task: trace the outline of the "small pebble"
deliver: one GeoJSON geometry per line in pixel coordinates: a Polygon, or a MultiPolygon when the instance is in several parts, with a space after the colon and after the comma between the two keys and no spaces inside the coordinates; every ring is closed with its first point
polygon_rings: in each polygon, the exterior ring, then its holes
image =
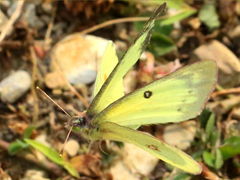
{"type": "Polygon", "coordinates": [[[77,154],[80,147],[78,142],[75,140],[72,139],[68,141],[65,145],[64,150],[71,156],[75,156],[77,154]]]}
{"type": "Polygon", "coordinates": [[[9,103],[13,103],[15,102],[21,97],[30,89],[31,83],[31,78],[28,72],[21,70],[20,70],[13,73],[4,79],[0,82],[0,98],[2,102],[9,103]]]}
{"type": "Polygon", "coordinates": [[[37,16],[36,11],[36,4],[32,3],[27,3],[23,14],[22,17],[22,19],[26,22],[32,27],[38,29],[42,28],[45,25],[39,17],[37,16]]]}
{"type": "Polygon", "coordinates": [[[123,151],[123,155],[124,159],[123,160],[125,164],[132,173],[139,174],[146,176],[147,176],[153,171],[157,164],[159,160],[159,159],[140,148],[132,144],[125,143],[123,151]],[[141,161],[141,163],[138,162],[141,161]]]}
{"type": "Polygon", "coordinates": [[[131,180],[140,180],[140,176],[136,174],[131,173],[130,171],[125,165],[122,161],[118,161],[118,162],[114,164],[115,165],[110,168],[110,172],[112,176],[112,179],[115,180],[124,180],[122,179],[131,180]]]}
{"type": "Polygon", "coordinates": [[[190,147],[192,142],[193,142],[196,132],[197,128],[196,123],[195,121],[187,121],[179,124],[171,124],[165,127],[163,135],[163,138],[165,142],[182,150],[185,150],[190,147]]]}
{"type": "Polygon", "coordinates": [[[112,176],[113,180],[120,180],[124,179],[133,180],[138,180],[143,179],[140,177],[144,176],[148,177],[151,172],[153,171],[157,164],[159,160],[159,159],[153,156],[147,152],[142,149],[131,144],[125,143],[124,146],[123,150],[120,151],[122,159],[114,164],[110,169],[110,172],[112,176]]]}
{"type": "Polygon", "coordinates": [[[24,177],[19,180],[48,180],[50,179],[46,177],[46,173],[44,171],[35,169],[30,169],[26,171],[24,177]]]}

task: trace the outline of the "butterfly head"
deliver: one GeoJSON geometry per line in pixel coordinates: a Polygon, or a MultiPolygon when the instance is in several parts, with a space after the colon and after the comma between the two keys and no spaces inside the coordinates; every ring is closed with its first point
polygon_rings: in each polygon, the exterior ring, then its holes
{"type": "Polygon", "coordinates": [[[81,134],[84,138],[89,139],[98,139],[95,137],[99,137],[98,129],[96,124],[91,123],[91,118],[87,115],[85,113],[80,116],[76,116],[71,119],[70,123],[68,123],[69,126],[74,127],[78,127],[81,132],[82,132],[81,134]]]}
{"type": "Polygon", "coordinates": [[[70,125],[75,127],[79,127],[82,128],[87,126],[88,125],[88,121],[86,117],[84,116],[75,116],[77,117],[73,117],[71,120],[70,125]]]}
{"type": "Polygon", "coordinates": [[[72,116],[66,124],[66,126],[78,127],[83,128],[83,127],[87,127],[89,123],[89,118],[87,118],[87,116],[85,112],[80,112],[82,113],[78,116],[72,116]]]}

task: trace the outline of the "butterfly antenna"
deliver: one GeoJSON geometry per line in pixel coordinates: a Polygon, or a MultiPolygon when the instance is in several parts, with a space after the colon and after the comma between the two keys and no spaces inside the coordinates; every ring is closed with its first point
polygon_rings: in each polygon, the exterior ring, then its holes
{"type": "Polygon", "coordinates": [[[68,133],[65,140],[63,145],[60,151],[60,155],[63,155],[63,152],[66,144],[72,131],[73,127],[74,126],[71,126],[69,131],[68,132],[68,133]]]}
{"type": "Polygon", "coordinates": [[[44,92],[41,88],[37,86],[36,89],[40,92],[48,99],[53,103],[60,109],[68,116],[70,117],[68,118],[72,118],[72,116],[67,112],[57,103],[48,95],[46,95],[48,94],[44,92]]]}
{"type": "MultiPolygon", "coordinates": [[[[69,122],[72,118],[72,116],[67,112],[57,103],[39,87],[37,85],[36,89],[40,92],[48,99],[53,103],[60,109],[69,117],[68,124],[70,124],[69,122]]],[[[59,155],[63,155],[63,151],[65,147],[66,143],[68,140],[73,128],[73,126],[71,126],[70,129],[71,130],[69,130],[63,145],[59,153],[61,154],[59,155]]]]}

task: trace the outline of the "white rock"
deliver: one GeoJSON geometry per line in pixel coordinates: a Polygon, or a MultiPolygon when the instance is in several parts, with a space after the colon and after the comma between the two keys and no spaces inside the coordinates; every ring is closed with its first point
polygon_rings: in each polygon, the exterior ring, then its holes
{"type": "Polygon", "coordinates": [[[124,162],[118,161],[115,165],[111,167],[110,172],[112,174],[113,180],[140,180],[140,177],[130,172],[128,168],[122,163],[124,162]]]}
{"type": "Polygon", "coordinates": [[[45,172],[40,170],[36,170],[30,169],[31,170],[27,170],[23,178],[20,179],[23,180],[49,180],[49,178],[46,178],[45,172]]]}
{"type": "MultiPolygon", "coordinates": [[[[67,78],[70,83],[75,84],[86,84],[90,83],[94,81],[96,77],[98,64],[104,52],[108,42],[108,40],[98,37],[90,35],[83,35],[76,33],[77,34],[70,35],[65,38],[56,44],[51,53],[51,68],[52,72],[55,72],[59,73],[59,71],[67,78]]],[[[48,79],[50,78],[45,78],[48,79]]]]}
{"type": "Polygon", "coordinates": [[[110,172],[112,175],[114,180],[120,180],[124,179],[131,180],[136,180],[140,179],[144,176],[148,176],[154,169],[157,164],[159,159],[153,156],[147,152],[131,144],[125,143],[124,148],[120,151],[122,159],[116,163],[112,168],[111,166],[110,172]]]}
{"type": "Polygon", "coordinates": [[[28,91],[31,85],[31,78],[28,72],[21,70],[20,70],[13,73],[0,82],[0,95],[1,101],[9,103],[13,103],[25,93],[28,91]]]}
{"type": "Polygon", "coordinates": [[[75,156],[77,154],[80,147],[79,144],[76,140],[70,139],[70,141],[69,139],[65,145],[64,150],[65,151],[71,156],[75,156]]]}
{"type": "Polygon", "coordinates": [[[126,143],[124,146],[123,155],[124,159],[123,160],[125,164],[130,170],[132,172],[136,174],[140,174],[146,176],[150,174],[153,170],[157,164],[159,159],[145,151],[140,148],[139,148],[134,145],[126,143]]]}
{"type": "Polygon", "coordinates": [[[188,149],[186,148],[190,147],[192,141],[193,141],[196,131],[196,122],[194,121],[188,121],[178,124],[173,124],[169,125],[164,129],[163,138],[165,142],[169,144],[177,147],[183,150],[188,149]]]}
{"type": "Polygon", "coordinates": [[[212,60],[216,61],[217,64],[219,69],[218,77],[218,83],[222,86],[226,88],[228,88],[236,86],[240,83],[240,63],[238,57],[226,46],[222,43],[216,40],[214,40],[209,43],[200,46],[196,49],[194,50],[194,54],[198,59],[205,60],[212,60]]]}
{"type": "Polygon", "coordinates": [[[239,60],[234,53],[223,44],[220,42],[216,40],[214,40],[207,44],[202,45],[196,49],[194,50],[194,54],[198,56],[200,59],[205,60],[207,59],[214,60],[217,62],[218,66],[223,72],[227,74],[231,74],[233,71],[238,72],[240,72],[240,64],[239,60]]]}

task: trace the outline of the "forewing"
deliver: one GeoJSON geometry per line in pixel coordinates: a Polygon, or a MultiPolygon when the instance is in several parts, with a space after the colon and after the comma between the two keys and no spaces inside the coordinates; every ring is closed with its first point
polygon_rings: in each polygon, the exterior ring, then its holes
{"type": "Polygon", "coordinates": [[[133,144],[139,147],[160,159],[172,165],[189,173],[193,174],[197,174],[201,173],[201,166],[188,155],[180,150],[176,148],[164,143],[158,139],[146,133],[141,132],[125,127],[120,126],[114,123],[106,122],[107,123],[102,123],[100,126],[100,131],[102,139],[106,139],[125,142],[133,144]]]}
{"type": "Polygon", "coordinates": [[[163,5],[159,7],[147,23],[144,28],[143,31],[132,46],[131,46],[121,60],[114,69],[111,73],[106,81],[103,85],[98,93],[93,100],[87,112],[88,116],[93,116],[99,113],[104,109],[110,104],[112,103],[113,99],[111,96],[114,92],[118,90],[118,86],[116,86],[117,81],[122,81],[122,80],[124,76],[137,61],[148,43],[148,42],[150,38],[151,31],[154,25],[155,19],[165,10],[166,4],[163,4],[163,5]]]}
{"type": "Polygon", "coordinates": [[[204,61],[182,68],[181,69],[142,88],[137,90],[130,94],[123,97],[112,104],[95,117],[93,121],[99,122],[106,121],[113,122],[123,126],[128,126],[130,127],[139,125],[156,124],[160,123],[177,122],[187,120],[196,116],[200,113],[211,92],[213,91],[217,77],[217,67],[215,61],[204,61]]]}
{"type": "MultiPolygon", "coordinates": [[[[117,64],[118,62],[118,57],[117,57],[115,48],[112,42],[110,40],[109,42],[102,58],[100,63],[100,67],[98,68],[98,72],[97,77],[95,83],[93,95],[94,95],[94,98],[106,80],[117,64]]],[[[121,79],[118,80],[120,81],[115,82],[116,90],[114,91],[109,91],[108,94],[108,102],[113,102],[118,99],[124,95],[123,80],[121,79]]],[[[106,102],[107,101],[103,101],[102,103],[104,107],[106,102]]]]}

